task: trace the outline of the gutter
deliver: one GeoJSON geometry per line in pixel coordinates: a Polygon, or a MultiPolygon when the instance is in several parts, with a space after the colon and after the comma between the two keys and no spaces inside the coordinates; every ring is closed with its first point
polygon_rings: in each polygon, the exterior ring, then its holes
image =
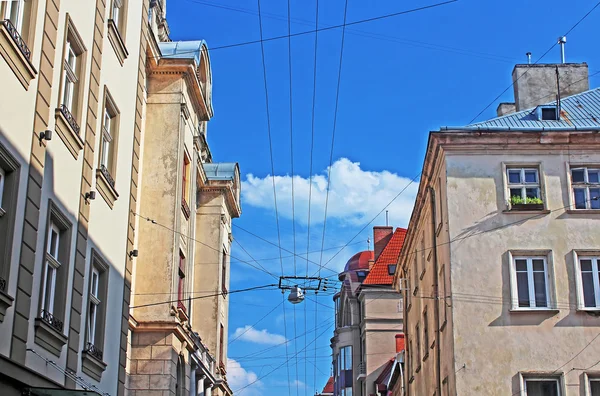
{"type": "Polygon", "coordinates": [[[580,127],[576,126],[564,127],[521,127],[499,126],[460,126],[456,127],[452,126],[440,127],[440,132],[451,131],[498,131],[503,132],[507,131],[524,132],[573,132],[577,131],[600,132],[600,126],[590,126],[580,127]]]}
{"type": "MultiPolygon", "coordinates": [[[[441,353],[440,340],[441,336],[440,331],[440,307],[439,298],[445,298],[445,296],[439,296],[439,267],[437,249],[437,238],[436,227],[437,223],[436,202],[436,193],[434,188],[430,186],[429,188],[430,194],[432,219],[433,245],[432,253],[433,251],[434,277],[434,291],[436,296],[434,309],[435,315],[435,330],[436,338],[435,342],[436,352],[436,375],[437,379],[436,390],[436,395],[441,395],[442,386],[441,369],[441,353]]],[[[430,346],[426,346],[427,349],[430,346]]]]}

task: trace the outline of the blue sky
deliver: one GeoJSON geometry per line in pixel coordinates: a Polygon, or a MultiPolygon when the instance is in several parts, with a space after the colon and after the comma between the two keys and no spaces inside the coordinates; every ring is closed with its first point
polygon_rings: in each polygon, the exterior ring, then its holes
{"type": "MultiPolygon", "coordinates": [[[[421,169],[428,132],[447,125],[465,125],[510,84],[513,64],[526,62],[525,53],[531,50],[534,62],[596,3],[591,1],[488,1],[462,0],[442,7],[352,26],[346,29],[328,211],[324,248],[346,245],[421,169]]],[[[233,223],[276,244],[278,239],[274,207],[260,43],[223,49],[217,47],[259,39],[259,29],[256,0],[169,0],[167,15],[173,40],[207,40],[211,53],[215,115],[208,128],[208,139],[215,161],[239,162],[243,176],[243,215],[233,223]]],[[[229,348],[230,368],[228,376],[234,390],[256,380],[242,395],[278,395],[287,393],[310,395],[323,386],[330,372],[329,341],[333,316],[331,295],[313,296],[296,310],[288,303],[278,306],[282,299],[280,291],[256,291],[231,295],[229,331],[231,340],[272,310],[267,317],[232,343],[229,348]],[[308,343],[308,362],[292,358],[297,347],[302,358],[308,343]],[[290,361],[286,366],[285,338],[290,361]],[[315,334],[315,308],[319,317],[315,334]]],[[[292,215],[288,50],[287,38],[264,43],[273,152],[282,247],[295,251],[306,252],[313,85],[314,33],[292,38],[293,139],[295,203],[292,215]]],[[[316,109],[315,114],[310,251],[321,249],[328,168],[332,135],[342,29],[332,29],[318,34],[316,109]]],[[[306,274],[306,260],[295,260],[285,251],[280,262],[278,249],[235,227],[233,236],[260,264],[275,275],[306,274]]],[[[567,36],[566,56],[568,62],[588,62],[590,74],[600,71],[597,27],[600,16],[599,8],[567,36]]],[[[436,1],[416,0],[407,2],[348,0],[347,22],[355,21],[428,5],[436,1]]],[[[264,38],[287,34],[287,1],[262,0],[264,38]]],[[[232,258],[231,290],[272,283],[274,278],[232,258]]],[[[292,33],[315,29],[315,0],[291,0],[292,33]]],[[[389,207],[392,226],[406,226],[416,189],[415,182],[389,207]]],[[[326,266],[338,272],[352,254],[367,247],[366,240],[375,224],[385,223],[383,214],[326,266]]],[[[344,8],[343,0],[326,0],[319,5],[319,27],[342,24],[344,8]]],[[[514,100],[512,88],[482,114],[478,120],[494,117],[498,102],[514,100]]],[[[540,63],[559,62],[559,50],[556,46],[540,63]]],[[[231,255],[243,260],[251,260],[235,242],[231,255]]],[[[600,74],[590,78],[590,88],[600,86],[600,74]]],[[[338,250],[325,250],[322,262],[327,262],[338,250]]],[[[322,261],[319,252],[310,254],[311,261],[322,261]]],[[[309,262],[309,273],[314,273],[317,267],[309,262]]],[[[331,276],[334,271],[323,270],[323,276],[331,276]]]]}

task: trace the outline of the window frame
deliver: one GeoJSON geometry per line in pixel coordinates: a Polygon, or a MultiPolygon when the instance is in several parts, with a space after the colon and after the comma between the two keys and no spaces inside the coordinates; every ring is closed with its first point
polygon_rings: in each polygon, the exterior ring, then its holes
{"type": "Polygon", "coordinates": [[[183,312],[187,313],[187,308],[185,304],[185,289],[186,267],[186,257],[182,249],[179,249],[179,261],[177,275],[178,273],[177,280],[177,297],[178,295],[177,304],[177,308],[182,310],[183,312]]]}
{"type": "Polygon", "coordinates": [[[600,251],[596,250],[573,250],[573,260],[575,277],[575,281],[577,301],[577,311],[600,311],[600,251]],[[596,306],[590,307],[585,306],[585,298],[580,259],[592,259],[592,274],[594,274],[594,262],[596,266],[596,271],[593,277],[596,306]]]}
{"type": "Polygon", "coordinates": [[[221,270],[221,290],[222,294],[224,297],[228,294],[227,281],[227,254],[228,254],[224,246],[222,251],[221,270]]]}
{"type": "Polygon", "coordinates": [[[584,394],[588,396],[593,396],[592,391],[591,383],[594,382],[600,383],[600,372],[596,371],[591,371],[593,372],[584,372],[583,374],[584,386],[584,394]]]}
{"type": "Polygon", "coordinates": [[[421,365],[421,345],[420,322],[417,322],[416,326],[415,327],[416,349],[416,358],[417,364],[416,371],[417,373],[420,369],[421,365]]]}
{"type": "Polygon", "coordinates": [[[429,355],[429,346],[430,348],[429,339],[429,334],[428,317],[427,306],[425,306],[423,312],[423,337],[424,353],[423,360],[426,360],[429,355]]]}
{"type": "Polygon", "coordinates": [[[2,19],[6,19],[10,20],[13,25],[22,36],[23,21],[25,12],[25,4],[26,4],[25,0],[9,0],[2,3],[5,3],[0,5],[4,5],[2,19]],[[13,3],[16,3],[20,6],[18,10],[17,20],[13,21],[11,17],[13,3]]]}
{"type": "Polygon", "coordinates": [[[508,252],[510,278],[511,300],[510,312],[517,312],[521,311],[525,312],[538,311],[558,311],[556,304],[555,275],[553,253],[551,250],[526,250],[522,251],[516,250],[508,252]],[[543,259],[544,263],[546,300],[546,307],[541,307],[531,306],[525,307],[519,305],[517,273],[516,268],[516,259],[527,259],[528,288],[530,305],[531,304],[533,292],[533,300],[535,303],[535,294],[534,283],[531,283],[533,274],[533,271],[529,272],[529,269],[532,265],[530,260],[537,259],[543,259]]]}
{"type": "Polygon", "coordinates": [[[3,200],[5,184],[6,175],[6,171],[0,165],[0,209],[3,209],[3,200]]]}
{"type": "Polygon", "coordinates": [[[443,331],[447,323],[447,313],[448,305],[446,300],[447,296],[446,268],[444,263],[440,268],[440,274],[441,280],[440,284],[443,289],[438,297],[439,299],[439,303],[442,304],[443,317],[443,321],[440,325],[440,331],[443,331]]]}
{"type": "Polygon", "coordinates": [[[63,239],[62,232],[51,218],[47,231],[46,247],[41,294],[41,309],[54,316],[55,299],[56,293],[56,280],[57,274],[60,269],[61,265],[59,254],[61,245],[61,239],[63,239]],[[56,235],[56,242],[53,250],[53,235],[56,235]],[[49,280],[49,273],[51,277],[49,280]]]}
{"type": "Polygon", "coordinates": [[[20,179],[20,164],[8,149],[0,141],[0,171],[3,176],[1,180],[0,219],[0,314],[1,314],[4,307],[8,308],[12,303],[11,298],[4,298],[1,294],[8,295],[10,273],[11,271],[12,253],[12,247],[17,214],[15,210],[17,206],[18,193],[21,186],[20,179]]]}
{"type": "Polygon", "coordinates": [[[520,386],[520,396],[527,396],[527,382],[533,382],[554,381],[556,384],[557,396],[564,396],[566,395],[564,387],[564,374],[562,373],[554,374],[556,373],[547,374],[535,373],[519,372],[520,386]]]}
{"type": "MultiPolygon", "coordinates": [[[[545,190],[545,177],[544,168],[542,162],[512,162],[502,162],[501,166],[502,172],[504,202],[505,200],[509,213],[512,207],[511,202],[510,187],[512,183],[509,183],[509,170],[519,169],[526,170],[536,170],[538,179],[537,185],[539,190],[539,197],[542,201],[543,208],[547,211],[547,202],[545,190]]],[[[526,188],[527,183],[520,183],[515,185],[515,188],[526,188]]],[[[521,197],[523,197],[523,190],[521,193],[521,197]]],[[[531,184],[531,186],[535,186],[537,184],[531,184]]],[[[519,212],[523,211],[516,211],[519,212]]]]}
{"type": "Polygon", "coordinates": [[[120,112],[112,96],[105,86],[105,91],[103,107],[102,128],[101,126],[99,153],[99,167],[100,169],[103,165],[114,181],[116,180],[117,166],[118,139],[120,112]],[[109,152],[107,154],[103,151],[105,143],[103,139],[106,139],[109,152]],[[108,121],[108,127],[105,125],[108,121]],[[105,157],[106,163],[103,163],[105,157]]]}
{"type": "Polygon", "coordinates": [[[600,181],[597,183],[589,183],[589,171],[591,170],[599,172],[599,178],[600,176],[600,165],[595,165],[571,163],[567,165],[567,170],[569,185],[569,200],[571,210],[579,212],[593,210],[600,210],[600,199],[598,202],[598,208],[592,208],[593,200],[590,189],[600,189],[600,181]],[[585,208],[577,208],[577,200],[575,194],[576,189],[585,189],[585,208]],[[575,170],[584,170],[584,182],[574,182],[572,172],[575,170]]]}

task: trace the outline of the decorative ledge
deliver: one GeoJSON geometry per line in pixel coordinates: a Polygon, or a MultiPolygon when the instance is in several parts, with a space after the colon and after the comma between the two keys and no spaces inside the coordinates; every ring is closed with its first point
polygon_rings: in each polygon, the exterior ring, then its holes
{"type": "Polygon", "coordinates": [[[96,188],[97,190],[112,210],[112,208],[119,195],[116,191],[114,186],[115,184],[114,180],[108,171],[103,165],[96,172],[96,188]]]}
{"type": "Polygon", "coordinates": [[[77,159],[80,151],[84,148],[84,142],[79,133],[81,129],[70,112],[64,105],[62,105],[55,110],[56,128],[57,133],[67,148],[74,158],[77,159]]]}
{"type": "Polygon", "coordinates": [[[61,352],[68,339],[62,332],[63,323],[48,313],[42,310],[42,317],[35,319],[35,335],[34,342],[43,347],[48,351],[58,357],[60,357],[61,352]]]}
{"type": "Polygon", "coordinates": [[[536,313],[540,313],[545,314],[550,313],[555,314],[560,312],[561,311],[557,308],[514,308],[509,310],[509,312],[514,313],[530,313],[528,314],[536,313]]]}
{"type": "Polygon", "coordinates": [[[125,45],[124,41],[113,19],[108,19],[108,38],[110,42],[121,65],[123,65],[125,60],[128,56],[128,52],[125,45]]]}
{"type": "Polygon", "coordinates": [[[181,207],[182,205],[182,210],[187,221],[189,219],[191,212],[190,208],[188,204],[185,199],[182,199],[182,202],[181,207]]]}
{"type": "Polygon", "coordinates": [[[549,210],[518,210],[513,209],[509,210],[503,210],[503,213],[508,214],[530,214],[545,215],[551,213],[551,211],[549,210]]]}
{"type": "Polygon", "coordinates": [[[9,20],[4,20],[0,22],[0,53],[21,83],[26,90],[28,90],[30,82],[34,79],[37,73],[31,62],[31,52],[22,38],[16,29],[9,20]]]}
{"type": "Polygon", "coordinates": [[[93,344],[87,343],[86,349],[82,353],[82,371],[97,381],[101,381],[102,373],[106,370],[107,364],[102,361],[103,354],[101,350],[97,349],[93,344]]]}
{"type": "Polygon", "coordinates": [[[596,214],[600,214],[600,209],[570,209],[566,210],[566,213],[570,214],[583,215],[596,214]]]}

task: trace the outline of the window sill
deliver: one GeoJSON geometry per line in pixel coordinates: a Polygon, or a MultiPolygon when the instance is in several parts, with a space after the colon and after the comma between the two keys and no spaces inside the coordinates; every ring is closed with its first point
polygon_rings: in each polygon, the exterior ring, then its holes
{"type": "Polygon", "coordinates": [[[558,313],[561,311],[557,308],[513,308],[509,310],[509,312],[516,313],[558,313]]]}
{"type": "Polygon", "coordinates": [[[190,214],[191,216],[191,211],[189,206],[185,199],[182,199],[182,203],[181,208],[182,206],[182,211],[186,220],[189,220],[190,214]]]}
{"type": "Polygon", "coordinates": [[[600,313],[600,307],[586,307],[582,308],[578,308],[577,311],[578,312],[587,312],[596,313],[600,313]]]}
{"type": "Polygon", "coordinates": [[[102,375],[108,365],[95,357],[87,351],[82,351],[82,371],[89,376],[97,381],[101,381],[102,375]]]}
{"type": "Polygon", "coordinates": [[[439,236],[443,225],[443,221],[440,221],[440,222],[437,227],[435,232],[436,236],[439,236]]]}
{"type": "MultiPolygon", "coordinates": [[[[23,42],[26,50],[22,50],[17,43],[17,41],[9,30],[5,21],[1,21],[0,24],[0,53],[15,75],[26,90],[28,90],[30,82],[35,78],[37,72],[30,61],[23,52],[29,51],[23,42]]],[[[18,37],[22,41],[18,33],[14,32],[18,37]]]]}
{"type": "Polygon", "coordinates": [[[14,299],[14,298],[3,291],[0,291],[0,323],[3,322],[6,311],[6,310],[12,306],[14,299]]]}
{"type": "Polygon", "coordinates": [[[415,287],[413,291],[413,296],[416,296],[418,292],[418,287],[415,287]]]}
{"type": "Polygon", "coordinates": [[[408,382],[409,384],[413,382],[414,382],[415,377],[413,376],[415,375],[411,376],[408,382]]]}
{"type": "Polygon", "coordinates": [[[96,174],[96,188],[102,197],[106,202],[111,209],[113,208],[115,202],[119,196],[114,187],[113,188],[113,183],[110,182],[105,174],[101,169],[97,169],[96,174]]]}
{"type": "Polygon", "coordinates": [[[551,213],[551,211],[546,209],[540,210],[520,210],[510,209],[508,210],[503,210],[503,213],[508,214],[532,214],[545,215],[551,213]]]}
{"type": "Polygon", "coordinates": [[[572,214],[581,214],[585,215],[592,214],[600,214],[600,209],[569,209],[565,211],[567,212],[565,213],[572,214]]]}
{"type": "Polygon", "coordinates": [[[83,149],[84,145],[84,141],[79,134],[79,132],[74,129],[72,124],[69,121],[64,112],[60,107],[55,110],[56,131],[59,136],[71,154],[75,158],[73,159],[78,159],[79,152],[83,149]]]}
{"type": "Polygon", "coordinates": [[[423,362],[424,362],[428,359],[429,355],[429,353],[426,353],[423,358],[423,362]]]}
{"type": "Polygon", "coordinates": [[[424,268],[420,275],[420,278],[418,279],[422,280],[426,272],[426,268],[425,270],[424,268]]]}
{"type": "Polygon", "coordinates": [[[0,218],[4,216],[6,214],[6,210],[0,207],[0,218]]]}
{"type": "Polygon", "coordinates": [[[415,369],[415,373],[419,373],[421,369],[421,365],[419,364],[417,368],[415,369]]]}
{"type": "Polygon", "coordinates": [[[447,324],[447,320],[443,320],[445,321],[441,324],[440,328],[440,332],[444,331],[444,328],[445,330],[447,324]]]}
{"type": "Polygon", "coordinates": [[[112,19],[108,19],[108,37],[110,42],[121,65],[122,66],[124,62],[128,55],[128,52],[125,45],[123,38],[119,32],[117,27],[112,19]]]}
{"type": "Polygon", "coordinates": [[[68,339],[65,335],[59,332],[40,318],[35,318],[35,335],[34,342],[42,347],[54,355],[60,358],[62,348],[66,343],[68,339]]]}
{"type": "Polygon", "coordinates": [[[435,342],[436,342],[434,339],[430,346],[430,350],[431,348],[433,350],[435,346],[435,342]]]}

